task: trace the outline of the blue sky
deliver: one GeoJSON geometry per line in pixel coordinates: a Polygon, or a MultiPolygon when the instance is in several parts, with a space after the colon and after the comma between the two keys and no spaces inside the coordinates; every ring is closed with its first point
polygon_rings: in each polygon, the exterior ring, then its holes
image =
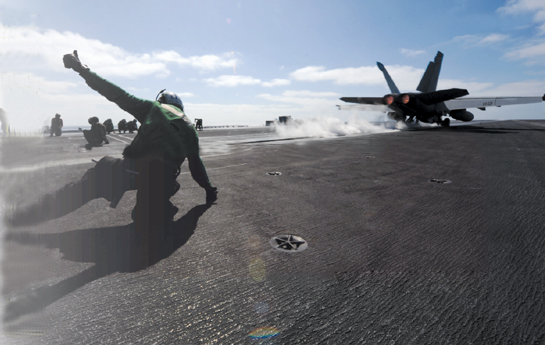
{"type": "MultiPolygon", "coordinates": [[[[159,90],[166,88],[181,95],[189,118],[204,118],[204,125],[259,125],[283,115],[301,119],[313,117],[333,117],[345,121],[354,117],[374,121],[381,113],[338,111],[335,106],[343,96],[381,96],[389,92],[375,61],[384,63],[401,91],[414,91],[428,63],[439,50],[445,54],[438,88],[466,87],[472,96],[537,96],[545,92],[545,1],[531,0],[499,1],[421,1],[414,3],[396,0],[376,1],[229,1],[87,1],[0,0],[0,106],[7,111],[13,130],[31,130],[48,123],[55,113],[60,113],[68,126],[86,125],[88,117],[111,118],[114,122],[131,117],[90,89],[75,72],[64,69],[61,56],[77,48],[81,60],[96,72],[140,98],[154,99],[159,90]]],[[[534,104],[475,111],[476,119],[545,118],[545,104],[534,104]]]]}

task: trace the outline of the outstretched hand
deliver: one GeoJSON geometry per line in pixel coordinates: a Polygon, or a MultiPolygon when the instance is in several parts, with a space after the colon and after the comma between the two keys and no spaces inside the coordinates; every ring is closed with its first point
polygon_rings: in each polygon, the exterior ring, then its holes
{"type": "Polygon", "coordinates": [[[72,54],[65,54],[63,57],[63,61],[65,68],[73,69],[75,71],[79,73],[89,69],[87,66],[82,64],[79,59],[76,49],[72,54]]]}

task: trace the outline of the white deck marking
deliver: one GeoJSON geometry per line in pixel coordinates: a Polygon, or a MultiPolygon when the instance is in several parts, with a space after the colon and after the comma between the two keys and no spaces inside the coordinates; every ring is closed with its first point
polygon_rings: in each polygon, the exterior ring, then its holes
{"type": "MultiPolygon", "coordinates": [[[[0,173],[18,173],[34,171],[50,167],[63,166],[68,166],[84,164],[93,162],[93,159],[98,161],[106,155],[101,155],[99,156],[91,156],[64,160],[60,160],[48,162],[32,165],[26,165],[11,167],[4,167],[0,166],[0,173]]],[[[122,158],[122,156],[113,154],[112,157],[118,158],[122,158]]]]}
{"type": "MultiPolygon", "coordinates": [[[[241,164],[231,165],[219,167],[211,168],[206,168],[207,171],[214,170],[225,169],[225,168],[241,166],[247,165],[247,163],[243,163],[241,164]]],[[[190,174],[190,172],[183,172],[179,174],[181,175],[186,174],[190,174]]]]}
{"type": "Polygon", "coordinates": [[[128,140],[122,140],[117,137],[115,137],[110,135],[106,136],[110,139],[112,139],[120,142],[126,144],[130,144],[131,141],[132,143],[132,139],[127,137],[126,139],[128,140]]]}

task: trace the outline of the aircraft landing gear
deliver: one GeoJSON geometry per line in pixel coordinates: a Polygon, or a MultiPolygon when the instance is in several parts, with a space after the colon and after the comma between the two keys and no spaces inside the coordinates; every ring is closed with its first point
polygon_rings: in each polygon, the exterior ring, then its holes
{"type": "Polygon", "coordinates": [[[442,127],[449,127],[450,125],[450,120],[449,118],[445,118],[442,122],[441,120],[441,123],[440,123],[442,127]]]}

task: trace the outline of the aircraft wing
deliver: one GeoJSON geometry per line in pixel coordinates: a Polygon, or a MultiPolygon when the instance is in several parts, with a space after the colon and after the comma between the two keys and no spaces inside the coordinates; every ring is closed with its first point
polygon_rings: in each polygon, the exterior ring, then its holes
{"type": "Polygon", "coordinates": [[[341,97],[340,100],[351,103],[368,104],[378,104],[383,105],[383,97],[341,97]]]}
{"type": "Polygon", "coordinates": [[[371,111],[377,111],[386,112],[391,111],[383,102],[383,97],[343,97],[339,100],[350,103],[356,103],[358,104],[342,105],[337,105],[339,110],[348,110],[371,111]]]}
{"type": "Polygon", "coordinates": [[[387,105],[379,104],[345,104],[343,105],[337,105],[338,109],[341,110],[348,110],[367,111],[371,111],[388,112],[393,111],[386,106],[387,105]]]}
{"type": "Polygon", "coordinates": [[[423,93],[414,95],[413,97],[418,98],[422,102],[429,105],[438,103],[464,96],[470,93],[465,89],[460,89],[454,88],[452,89],[442,90],[423,93]]]}
{"type": "Polygon", "coordinates": [[[528,104],[533,103],[539,103],[545,100],[545,94],[544,96],[528,97],[496,97],[480,98],[464,97],[450,100],[443,102],[449,110],[463,109],[472,108],[481,108],[490,107],[494,106],[499,107],[507,105],[528,104]]]}

